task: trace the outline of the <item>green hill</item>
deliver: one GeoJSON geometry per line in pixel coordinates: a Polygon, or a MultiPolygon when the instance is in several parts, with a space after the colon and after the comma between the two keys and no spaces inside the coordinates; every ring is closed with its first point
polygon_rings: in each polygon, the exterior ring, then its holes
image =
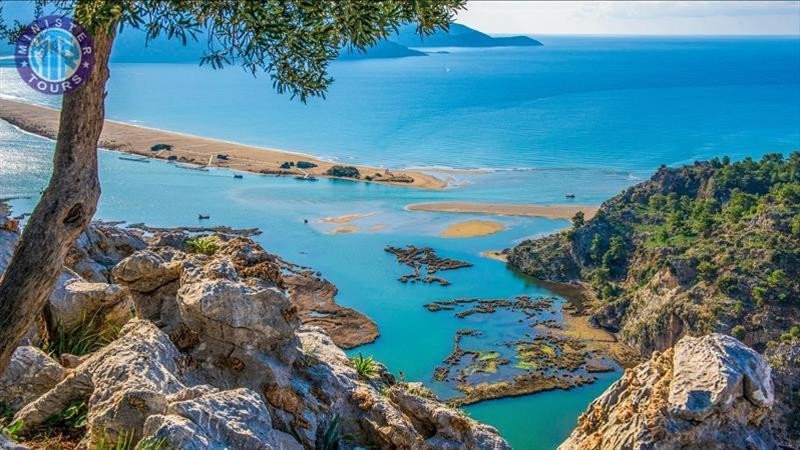
{"type": "Polygon", "coordinates": [[[590,307],[594,323],[620,333],[623,339],[645,354],[670,347],[684,334],[703,334],[714,331],[730,334],[762,352],[768,341],[800,339],[800,153],[794,152],[787,159],[777,154],[765,155],[761,161],[746,159],[740,162],[719,159],[678,168],[661,167],[652,178],[603,203],[597,215],[584,224],[578,217],[571,229],[558,234],[523,242],[508,253],[510,264],[539,279],[584,284],[598,297],[590,307]]]}

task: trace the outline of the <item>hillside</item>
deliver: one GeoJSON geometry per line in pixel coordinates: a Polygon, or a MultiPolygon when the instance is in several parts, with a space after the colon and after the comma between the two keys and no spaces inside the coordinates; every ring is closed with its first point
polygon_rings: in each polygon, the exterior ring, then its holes
{"type": "Polygon", "coordinates": [[[447,31],[440,30],[429,36],[421,36],[417,34],[415,26],[409,24],[399,29],[397,35],[390,40],[408,47],[490,47],[513,46],[542,46],[541,42],[526,36],[493,37],[464,25],[453,23],[447,31]]]}
{"type": "Polygon", "coordinates": [[[544,280],[585,284],[596,294],[597,299],[590,307],[593,323],[618,332],[624,340],[644,354],[672,347],[683,334],[700,335],[715,331],[732,335],[762,352],[770,341],[795,340],[800,333],[800,153],[794,152],[787,159],[777,154],[768,154],[760,162],[749,159],[732,163],[725,158],[678,168],[661,167],[650,180],[632,187],[604,203],[595,217],[587,222],[575,217],[573,227],[561,233],[523,242],[508,253],[510,263],[525,273],[544,280]]]}

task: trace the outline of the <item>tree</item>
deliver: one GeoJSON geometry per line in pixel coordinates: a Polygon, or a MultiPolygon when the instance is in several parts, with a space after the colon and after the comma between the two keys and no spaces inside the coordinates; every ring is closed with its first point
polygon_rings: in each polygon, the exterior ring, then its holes
{"type": "MultiPolygon", "coordinates": [[[[70,246],[91,221],[100,195],[96,149],[104,121],[105,84],[109,76],[108,60],[116,34],[126,26],[145,30],[149,40],[164,35],[182,42],[202,36],[207,41],[207,51],[199,63],[218,68],[228,65],[240,65],[253,74],[265,73],[270,77],[276,90],[304,101],[311,96],[323,96],[332,79],[327,72],[328,64],[344,48],[363,50],[394,32],[403,24],[415,22],[420,33],[430,34],[439,28],[446,29],[457,11],[464,7],[466,0],[346,0],[135,0],[36,0],[37,15],[51,5],[59,15],[69,13],[93,35],[96,67],[83,86],[63,95],[52,177],[38,204],[31,215],[0,284],[0,373],[4,372],[15,348],[42,309],[53,289],[70,246]]],[[[21,30],[18,23],[13,27],[0,26],[0,31],[11,41],[21,30]]]]}
{"type": "Polygon", "coordinates": [[[585,216],[583,212],[579,211],[573,216],[572,221],[573,226],[575,229],[579,228],[585,224],[585,216]]]}

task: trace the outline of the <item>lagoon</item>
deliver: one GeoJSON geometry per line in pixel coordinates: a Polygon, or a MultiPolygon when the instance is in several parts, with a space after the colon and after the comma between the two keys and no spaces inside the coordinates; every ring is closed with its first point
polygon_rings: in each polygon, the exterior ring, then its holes
{"type": "MultiPolygon", "coordinates": [[[[382,336],[376,342],[353,351],[372,355],[408,380],[424,381],[445,397],[452,392],[432,380],[433,370],[451,351],[453,334],[466,323],[450,314],[428,312],[421,306],[432,301],[460,297],[500,298],[518,295],[550,295],[546,289],[479,253],[504,248],[522,239],[563,229],[568,221],[520,217],[491,217],[506,226],[504,232],[470,239],[443,239],[438,233],[457,221],[487,219],[484,215],[405,211],[407,204],[434,201],[472,201],[526,203],[567,203],[564,192],[576,193],[576,204],[599,203],[651,174],[661,164],[676,165],[726,154],[736,158],[800,149],[800,40],[776,38],[629,38],[545,37],[541,48],[447,50],[451,53],[415,58],[337,62],[332,67],[335,81],[326,101],[313,100],[306,106],[271,93],[268,81],[255,79],[233,68],[218,72],[183,64],[122,64],[113,66],[108,99],[108,118],[136,124],[315,154],[332,160],[398,167],[452,167],[469,171],[447,172],[457,187],[440,192],[325,179],[315,183],[248,174],[236,180],[227,169],[199,173],[154,160],[149,164],[120,160],[117,152],[100,153],[102,196],[97,218],[158,226],[223,225],[264,230],[257,240],[267,249],[293,262],[314,267],[339,287],[338,303],[358,309],[377,322],[382,336]],[[409,271],[382,248],[410,245],[434,247],[440,255],[474,263],[473,267],[447,273],[452,286],[401,284],[396,278],[409,271]],[[376,213],[353,223],[365,230],[376,224],[386,225],[380,231],[331,235],[332,224],[318,223],[320,218],[359,213],[376,213]],[[199,212],[211,215],[211,220],[198,223],[199,212]]],[[[564,439],[587,404],[620,375],[619,371],[601,375],[597,383],[576,389],[480,403],[465,408],[473,417],[496,426],[516,449],[550,449],[564,439]]],[[[49,176],[53,143],[0,123],[0,197],[28,196],[12,202],[16,214],[30,211],[49,176]]],[[[13,68],[0,68],[0,96],[55,106],[57,98],[38,96],[20,83],[13,68]]],[[[468,325],[484,329],[488,339],[501,339],[508,325],[502,317],[489,316],[468,325]]]]}

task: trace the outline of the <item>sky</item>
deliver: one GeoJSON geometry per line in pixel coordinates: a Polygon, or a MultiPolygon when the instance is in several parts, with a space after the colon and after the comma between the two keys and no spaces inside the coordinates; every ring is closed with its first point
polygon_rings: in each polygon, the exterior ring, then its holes
{"type": "Polygon", "coordinates": [[[528,1],[469,1],[466,11],[460,13],[456,21],[484,32],[494,34],[527,34],[649,35],[800,35],[800,1],[528,1]]]}

